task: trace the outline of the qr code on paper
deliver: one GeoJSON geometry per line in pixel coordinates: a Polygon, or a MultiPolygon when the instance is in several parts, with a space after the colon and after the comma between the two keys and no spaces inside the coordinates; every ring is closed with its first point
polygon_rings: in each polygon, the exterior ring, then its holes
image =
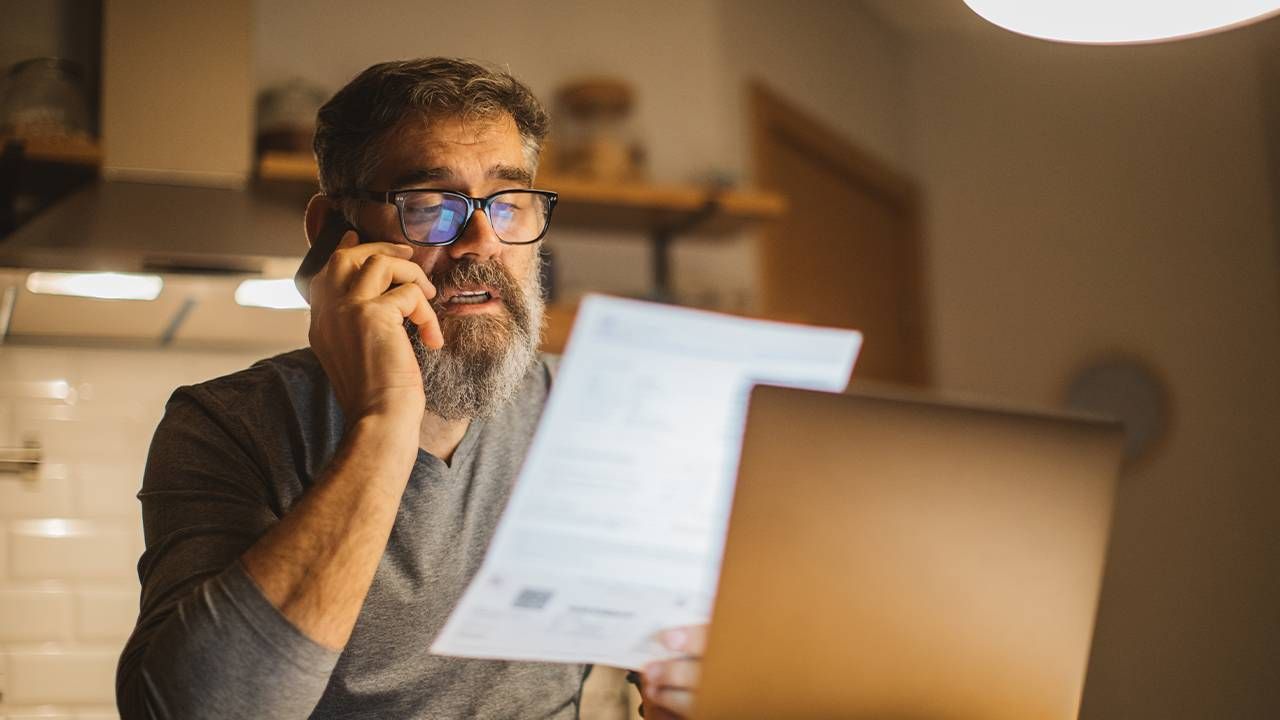
{"type": "Polygon", "coordinates": [[[530,588],[525,588],[519,593],[514,602],[515,607],[531,609],[541,609],[545,606],[552,596],[553,592],[549,590],[530,588]]]}

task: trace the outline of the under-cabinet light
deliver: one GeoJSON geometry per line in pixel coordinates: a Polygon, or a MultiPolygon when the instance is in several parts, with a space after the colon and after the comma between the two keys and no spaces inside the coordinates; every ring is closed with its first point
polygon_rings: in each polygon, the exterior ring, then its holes
{"type": "Polygon", "coordinates": [[[308,306],[292,279],[252,279],[241,282],[235,293],[235,301],[241,306],[277,309],[304,309],[308,306]]]}
{"type": "Polygon", "coordinates": [[[1049,40],[1093,44],[1123,44],[1152,42],[1194,36],[1243,25],[1280,12],[1280,1],[1271,0],[963,0],[973,11],[991,23],[1020,34],[1049,40]]]}
{"type": "Polygon", "coordinates": [[[103,272],[70,273],[50,272],[34,272],[27,275],[26,289],[32,293],[61,295],[116,300],[155,300],[163,288],[163,279],[156,275],[103,272]]]}

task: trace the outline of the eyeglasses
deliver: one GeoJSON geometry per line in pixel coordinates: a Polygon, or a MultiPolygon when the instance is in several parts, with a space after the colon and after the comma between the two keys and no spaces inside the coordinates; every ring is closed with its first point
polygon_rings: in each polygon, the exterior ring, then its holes
{"type": "Polygon", "coordinates": [[[529,244],[542,240],[549,228],[552,212],[558,200],[557,193],[543,190],[523,189],[501,191],[482,198],[473,197],[455,191],[432,189],[408,189],[385,192],[353,191],[340,197],[371,200],[395,205],[404,237],[412,244],[435,247],[451,245],[461,237],[477,209],[484,212],[495,234],[502,243],[513,245],[529,244]]]}

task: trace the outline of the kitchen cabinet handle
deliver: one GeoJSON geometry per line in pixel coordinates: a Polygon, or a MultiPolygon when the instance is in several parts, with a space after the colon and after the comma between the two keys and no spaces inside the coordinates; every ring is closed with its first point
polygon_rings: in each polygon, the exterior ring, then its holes
{"type": "Polygon", "coordinates": [[[20,447],[0,447],[0,476],[12,476],[25,481],[34,481],[37,477],[37,472],[42,459],[41,450],[39,443],[32,442],[20,447]]]}

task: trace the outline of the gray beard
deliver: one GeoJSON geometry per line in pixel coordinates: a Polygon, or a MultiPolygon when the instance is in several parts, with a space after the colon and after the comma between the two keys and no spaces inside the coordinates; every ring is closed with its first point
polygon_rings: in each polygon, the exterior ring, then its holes
{"type": "Polygon", "coordinates": [[[545,314],[545,302],[541,294],[540,257],[532,266],[531,276],[518,283],[501,265],[490,268],[474,267],[446,274],[446,279],[430,278],[443,295],[449,275],[459,275],[488,281],[499,290],[507,311],[502,314],[469,315],[452,317],[439,313],[445,344],[441,350],[429,350],[419,338],[416,325],[406,319],[405,327],[422,372],[427,411],[446,420],[483,419],[492,417],[514,397],[524,377],[536,363],[545,314]]]}

